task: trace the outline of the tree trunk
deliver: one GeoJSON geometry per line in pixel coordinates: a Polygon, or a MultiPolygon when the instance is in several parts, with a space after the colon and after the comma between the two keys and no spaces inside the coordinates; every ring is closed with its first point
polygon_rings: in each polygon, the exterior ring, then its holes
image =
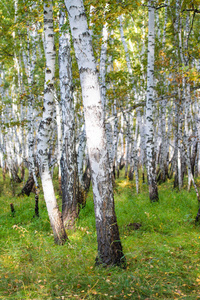
{"type": "Polygon", "coordinates": [[[122,247],[119,236],[119,232],[115,213],[112,180],[109,165],[109,160],[106,141],[105,126],[103,119],[103,110],[101,101],[100,90],[95,60],[92,47],[92,40],[88,28],[86,16],[82,0],[65,0],[65,4],[67,9],[73,40],[80,76],[85,117],[87,143],[89,156],[91,167],[93,191],[96,224],[98,247],[98,255],[96,261],[97,264],[110,265],[125,265],[125,258],[122,251],[122,247]]]}
{"type": "Polygon", "coordinates": [[[38,156],[42,185],[46,204],[51,226],[54,234],[55,243],[60,244],[64,244],[67,239],[67,236],[64,227],[61,214],[58,207],[57,201],[55,196],[53,184],[51,175],[49,167],[48,152],[51,129],[52,124],[53,120],[54,110],[54,85],[55,63],[55,49],[54,42],[53,19],[53,14],[52,1],[44,1],[44,23],[45,43],[44,41],[46,61],[45,80],[44,98],[43,105],[43,115],[42,120],[39,127],[38,136],[38,156]]]}
{"type": "Polygon", "coordinates": [[[18,195],[18,196],[22,195],[26,194],[25,195],[29,196],[32,190],[34,185],[34,181],[33,174],[30,174],[26,182],[21,191],[18,195]]]}
{"type": "Polygon", "coordinates": [[[154,123],[153,119],[154,105],[154,52],[155,44],[154,21],[154,14],[153,1],[149,0],[148,2],[149,8],[149,21],[148,44],[148,55],[147,78],[147,89],[146,112],[146,137],[147,169],[149,189],[149,197],[152,202],[159,200],[156,179],[154,149],[154,123]]]}
{"type": "MultiPolygon", "coordinates": [[[[91,176],[90,167],[88,172],[89,159],[88,162],[85,172],[83,174],[83,165],[85,152],[86,144],[86,138],[85,127],[84,127],[80,135],[79,144],[77,154],[77,160],[78,172],[79,190],[78,197],[78,201],[80,208],[81,208],[85,207],[86,203],[86,199],[89,188],[85,188],[85,182],[84,176],[86,179],[88,179],[88,174],[89,176],[89,185],[90,185],[91,176]]],[[[86,184],[87,187],[88,185],[88,184],[86,184]]]]}
{"type": "Polygon", "coordinates": [[[34,149],[35,145],[34,134],[34,124],[33,115],[34,95],[33,91],[34,83],[34,73],[36,58],[36,35],[37,29],[35,25],[33,25],[31,29],[28,33],[28,45],[27,68],[27,76],[29,92],[28,99],[28,149],[29,175],[30,179],[29,177],[27,184],[24,188],[26,188],[25,192],[26,194],[31,192],[35,182],[35,194],[36,200],[35,205],[37,206],[37,210],[36,215],[38,218],[39,214],[39,208],[38,204],[39,198],[39,185],[37,179],[36,171],[35,160],[34,149]],[[30,45],[31,41],[33,45],[32,56],[31,58],[31,52],[30,45]],[[32,181],[33,178],[33,183],[32,181]]]}
{"type": "MultiPolygon", "coordinates": [[[[75,125],[75,118],[73,98],[72,89],[72,71],[70,51],[71,48],[70,43],[70,37],[69,32],[62,31],[59,40],[59,73],[60,81],[61,103],[62,114],[63,130],[63,147],[61,159],[61,172],[62,194],[62,214],[64,225],[71,229],[74,226],[76,218],[78,217],[78,172],[77,163],[76,148],[75,125]]],[[[60,12],[59,25],[61,30],[65,22],[65,12],[61,10],[60,12]]]]}

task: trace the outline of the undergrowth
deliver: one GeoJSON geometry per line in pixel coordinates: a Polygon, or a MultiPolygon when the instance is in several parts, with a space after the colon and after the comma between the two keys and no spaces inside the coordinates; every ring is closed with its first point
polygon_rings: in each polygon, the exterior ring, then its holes
{"type": "MultiPolygon", "coordinates": [[[[198,209],[198,205],[194,190],[188,193],[185,188],[179,192],[173,188],[173,183],[169,181],[159,186],[159,203],[149,203],[147,184],[140,183],[140,194],[136,194],[134,183],[122,178],[117,179],[115,187],[115,206],[123,249],[127,262],[127,270],[116,267],[108,268],[95,267],[94,264],[97,253],[97,246],[93,205],[91,190],[88,196],[86,206],[81,212],[76,224],[76,230],[68,232],[69,242],[62,246],[55,246],[42,193],[40,195],[40,218],[34,218],[34,193],[29,197],[13,197],[8,178],[5,183],[0,176],[1,191],[0,202],[1,209],[0,218],[0,299],[7,300],[24,300],[86,299],[191,299],[200,299],[200,262],[199,257],[200,249],[200,227],[195,225],[194,220],[198,209]],[[15,214],[10,213],[10,202],[14,203],[15,214]],[[137,224],[138,228],[133,227],[137,224]]],[[[21,190],[20,184],[16,188],[16,194],[21,190]]],[[[61,200],[57,191],[57,197],[60,204],[61,200]]],[[[55,181],[56,191],[59,183],[55,181]]]]}

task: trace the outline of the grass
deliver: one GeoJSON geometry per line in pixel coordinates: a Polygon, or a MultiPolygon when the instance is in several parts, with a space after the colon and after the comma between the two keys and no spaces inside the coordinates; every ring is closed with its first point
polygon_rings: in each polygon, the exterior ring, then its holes
{"type": "MultiPolygon", "coordinates": [[[[76,230],[68,232],[70,242],[63,246],[58,246],[54,244],[45,204],[41,192],[40,199],[40,218],[33,218],[34,212],[34,195],[27,197],[13,197],[8,180],[4,183],[0,176],[1,191],[0,204],[1,208],[0,223],[0,299],[7,300],[25,300],[85,299],[175,299],[200,299],[200,227],[195,225],[194,220],[198,207],[196,196],[193,190],[189,193],[184,188],[180,193],[173,189],[173,185],[170,181],[159,186],[159,203],[150,203],[148,197],[148,188],[146,184],[140,183],[141,193],[137,196],[134,183],[121,178],[117,180],[115,188],[115,202],[119,228],[124,253],[127,259],[127,270],[123,270],[117,267],[107,268],[95,267],[94,263],[97,252],[97,247],[92,195],[91,190],[87,199],[87,205],[81,212],[76,224],[76,230]],[[142,225],[138,230],[134,230],[129,224],[137,222],[142,225]],[[16,212],[14,217],[10,210],[10,202],[13,202],[16,212]]],[[[18,185],[16,189],[16,195],[22,186],[18,185]]],[[[56,191],[59,185],[55,182],[56,191]]],[[[61,201],[57,194],[59,202],[61,201]]]]}

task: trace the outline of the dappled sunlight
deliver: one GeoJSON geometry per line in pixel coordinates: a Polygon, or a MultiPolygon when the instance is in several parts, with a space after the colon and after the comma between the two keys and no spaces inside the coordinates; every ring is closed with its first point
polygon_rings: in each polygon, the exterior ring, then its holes
{"type": "Polygon", "coordinates": [[[118,185],[121,187],[126,187],[131,185],[129,180],[125,180],[121,182],[118,182],[118,185]]]}

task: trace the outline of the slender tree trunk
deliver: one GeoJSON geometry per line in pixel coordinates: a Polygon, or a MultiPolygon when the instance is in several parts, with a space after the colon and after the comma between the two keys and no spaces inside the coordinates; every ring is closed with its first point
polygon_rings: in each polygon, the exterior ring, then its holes
{"type": "Polygon", "coordinates": [[[115,213],[112,180],[109,166],[109,162],[106,139],[105,126],[103,119],[103,114],[98,77],[95,60],[92,47],[92,42],[89,30],[88,31],[87,21],[82,0],[65,0],[65,4],[67,9],[74,45],[76,57],[79,69],[82,92],[86,129],[87,143],[90,162],[92,175],[93,193],[96,224],[98,247],[98,254],[96,262],[98,264],[109,265],[125,265],[125,258],[122,251],[122,247],[119,236],[119,232],[115,213]]]}
{"type": "Polygon", "coordinates": [[[137,144],[138,140],[139,124],[140,116],[140,111],[136,109],[136,126],[135,130],[134,147],[134,169],[135,175],[136,191],[138,195],[139,191],[139,180],[138,167],[139,163],[138,158],[138,148],[137,144]]]}
{"type": "MultiPolygon", "coordinates": [[[[29,91],[28,104],[28,139],[29,171],[29,177],[34,179],[35,187],[35,216],[39,217],[39,185],[37,180],[35,164],[35,160],[34,149],[35,145],[34,136],[34,129],[33,110],[34,94],[33,96],[34,77],[34,73],[36,57],[36,48],[35,50],[36,44],[36,33],[37,29],[36,29],[35,25],[30,29],[32,29],[28,34],[28,47],[27,68],[27,75],[29,91]],[[33,45],[32,58],[31,60],[30,45],[31,41],[33,45]]],[[[26,188],[31,187],[31,185],[27,185],[26,188]]],[[[27,192],[30,194],[32,187],[31,190],[27,192]]]]}
{"type": "Polygon", "coordinates": [[[114,102],[113,115],[114,119],[114,123],[113,140],[113,151],[112,149],[113,155],[113,175],[115,179],[116,177],[116,171],[118,168],[118,154],[117,156],[118,150],[117,152],[118,146],[118,136],[119,138],[118,131],[118,124],[117,107],[116,99],[115,97],[114,102]]]}
{"type": "Polygon", "coordinates": [[[107,23],[105,23],[102,32],[102,43],[101,48],[100,63],[99,67],[100,71],[100,81],[101,93],[101,97],[104,114],[104,119],[105,117],[106,99],[106,66],[107,48],[107,44],[108,34],[107,23]]]}
{"type": "Polygon", "coordinates": [[[62,149],[62,136],[61,119],[61,111],[60,102],[59,104],[58,99],[56,99],[56,111],[57,129],[57,149],[58,155],[57,153],[58,169],[58,174],[59,190],[59,194],[62,195],[62,191],[61,176],[61,168],[60,164],[62,149]]]}
{"type": "MultiPolygon", "coordinates": [[[[70,37],[69,32],[65,32],[63,31],[60,36],[59,41],[59,73],[60,81],[61,103],[62,114],[63,128],[63,149],[61,159],[61,172],[62,194],[62,212],[64,225],[72,228],[76,219],[78,216],[78,176],[77,163],[76,150],[75,127],[75,118],[73,98],[72,89],[72,71],[70,51],[71,48],[70,43],[70,37]]],[[[65,12],[60,10],[60,17],[59,19],[60,31],[65,21],[65,12]]]]}
{"type": "MultiPolygon", "coordinates": [[[[130,158],[130,140],[131,142],[130,133],[130,116],[129,112],[127,116],[124,112],[123,116],[126,124],[126,128],[125,143],[125,178],[127,178],[128,174],[128,169],[130,158]]],[[[128,108],[129,110],[129,107],[128,108]]]]}
{"type": "MultiPolygon", "coordinates": [[[[79,189],[79,198],[78,200],[79,204],[82,208],[85,207],[86,203],[87,192],[89,192],[85,189],[84,178],[83,167],[84,159],[86,144],[86,137],[85,128],[84,126],[80,135],[79,144],[77,152],[77,163],[78,171],[79,189]]],[[[87,170],[87,167],[86,168],[87,170]]]]}
{"type": "Polygon", "coordinates": [[[40,171],[41,178],[44,195],[51,226],[53,230],[55,243],[60,244],[64,244],[67,238],[66,232],[65,231],[61,214],[59,210],[54,190],[53,183],[49,167],[48,152],[51,129],[52,124],[53,120],[54,110],[54,85],[55,63],[55,49],[54,42],[53,19],[53,12],[52,1],[44,1],[44,14],[45,52],[46,59],[45,80],[44,98],[43,105],[43,115],[42,120],[39,127],[38,136],[38,155],[40,171]]]}
{"type": "Polygon", "coordinates": [[[148,45],[148,55],[147,78],[147,89],[146,112],[146,137],[147,169],[149,189],[149,197],[152,202],[159,200],[156,179],[155,163],[154,142],[154,122],[153,118],[154,106],[154,52],[155,44],[154,21],[154,14],[153,1],[149,0],[148,2],[149,8],[149,22],[148,45]]]}

